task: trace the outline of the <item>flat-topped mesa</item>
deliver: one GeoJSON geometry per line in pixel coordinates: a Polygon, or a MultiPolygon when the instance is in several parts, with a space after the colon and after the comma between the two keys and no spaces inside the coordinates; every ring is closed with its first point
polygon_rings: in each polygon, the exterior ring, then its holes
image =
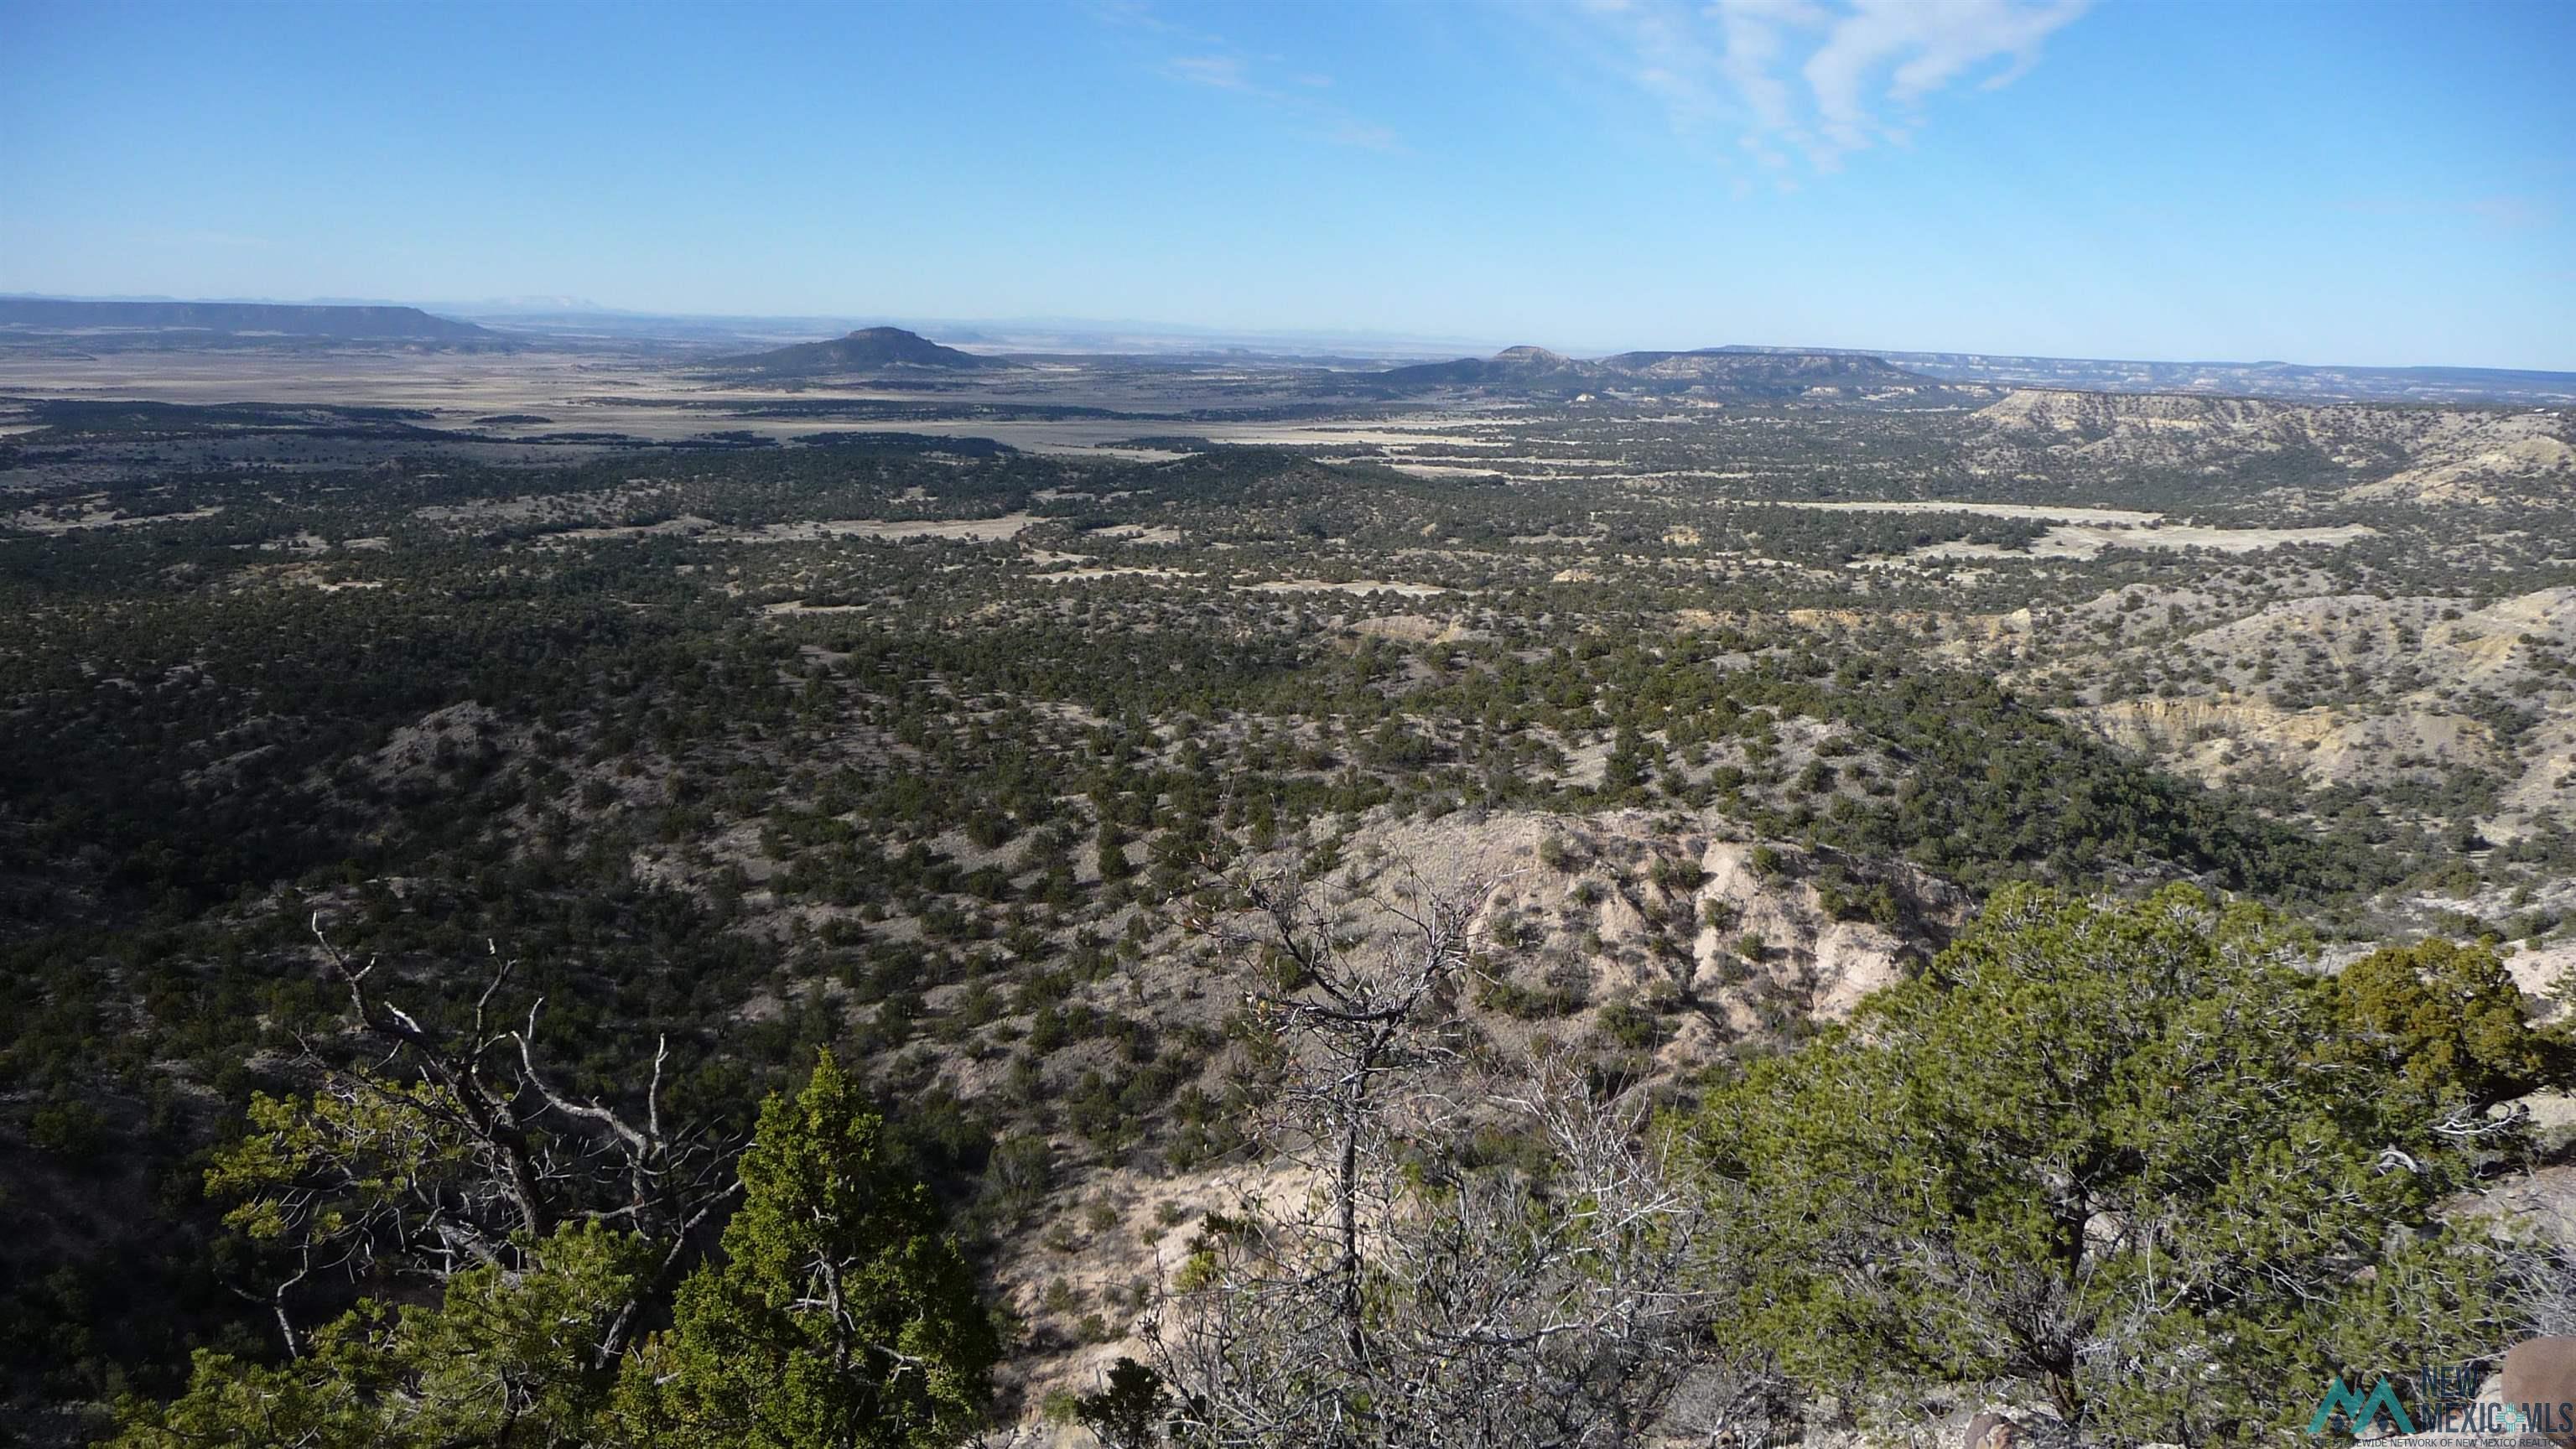
{"type": "Polygon", "coordinates": [[[1398,368],[1375,374],[1376,382],[1395,389],[1470,387],[1568,396],[1601,390],[1772,399],[1822,396],[1868,396],[1940,392],[1943,385],[1866,355],[1716,349],[1626,352],[1592,360],[1575,359],[1538,346],[1520,344],[1485,359],[1463,359],[1398,368]]]}
{"type": "Polygon", "coordinates": [[[497,335],[475,324],[439,317],[410,306],[336,305],[163,301],[89,301],[46,298],[0,297],[0,326],[38,332],[111,330],[383,340],[466,342],[495,340],[497,335]]]}

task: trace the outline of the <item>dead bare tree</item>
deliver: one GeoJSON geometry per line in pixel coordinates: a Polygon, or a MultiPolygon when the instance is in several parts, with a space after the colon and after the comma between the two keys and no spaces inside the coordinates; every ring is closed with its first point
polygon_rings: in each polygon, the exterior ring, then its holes
{"type": "Polygon", "coordinates": [[[1262,1125],[1286,1176],[1305,1175],[1311,1190],[1271,1194],[1210,1221],[1204,1250],[1147,1326],[1159,1373],[1174,1392],[1174,1439],[1207,1449],[1394,1445],[1478,1449],[1635,1443],[1698,1364],[1708,1298],[1691,1284],[1701,1217],[1643,1138],[1641,1098],[1601,1099],[1573,1065],[1551,1057],[1500,1070],[1466,1049],[1455,1004],[1484,883],[1433,891],[1412,880],[1396,897],[1335,898],[1291,873],[1236,880],[1237,916],[1200,923],[1274,972],[1255,1000],[1283,1052],[1283,1079],[1262,1125]],[[1465,1146],[1480,1130],[1530,1142],[1536,1168],[1468,1165],[1465,1146]]]}
{"type": "Polygon", "coordinates": [[[539,998],[516,1028],[495,1025],[491,1011],[516,969],[487,942],[491,970],[465,1024],[451,1033],[427,1026],[380,990],[379,961],[354,962],[331,941],[318,911],[310,924],[327,975],[347,992],[350,1031],[335,1041],[304,1043],[301,1062],[314,1084],[308,1096],[256,1100],[250,1135],[220,1158],[209,1175],[209,1189],[242,1197],[230,1219],[257,1237],[282,1243],[295,1262],[294,1274],[265,1296],[237,1290],[270,1308],[291,1353],[300,1347],[286,1292],[319,1271],[357,1279],[388,1275],[442,1281],[470,1264],[527,1268],[559,1226],[589,1221],[632,1232],[651,1248],[652,1263],[593,1349],[594,1367],[613,1364],[639,1326],[643,1306],[669,1287],[703,1246],[700,1229],[740,1188],[732,1167],[738,1147],[696,1126],[666,1127],[661,1099],[669,1045],[662,1040],[634,1111],[560,1091],[538,1065],[539,998]]]}
{"type": "Polygon", "coordinates": [[[2504,1266],[2508,1327],[2516,1334],[2543,1337],[2576,1337],[2576,1190],[2540,1188],[2540,1178],[2531,1181],[2538,1194],[2529,1229],[2497,1248],[2504,1266]]]}
{"type": "Polygon", "coordinates": [[[1452,1055],[1458,984],[1467,962],[1470,925],[1489,888],[1474,880],[1442,893],[1413,880],[1402,897],[1370,899],[1378,930],[1355,929],[1351,901],[1335,899],[1292,869],[1265,874],[1247,869],[1234,882],[1248,916],[1215,924],[1218,938],[1268,960],[1270,979],[1253,1001],[1295,1064],[1276,1099],[1269,1134],[1324,1148],[1332,1165],[1333,1278],[1336,1310],[1353,1355],[1366,1355],[1361,1298],[1360,1221],[1363,1201],[1371,1197],[1367,1159],[1385,1155],[1392,1114],[1373,1098],[1383,1079],[1452,1055]]]}

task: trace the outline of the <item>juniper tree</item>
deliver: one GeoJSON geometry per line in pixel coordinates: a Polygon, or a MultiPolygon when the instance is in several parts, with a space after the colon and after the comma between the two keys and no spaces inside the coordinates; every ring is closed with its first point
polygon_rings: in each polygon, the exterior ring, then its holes
{"type": "Polygon", "coordinates": [[[196,1353],[188,1389],[168,1406],[129,1401],[114,1449],[215,1449],[248,1444],[301,1446],[305,1449],[438,1449],[454,1445],[540,1449],[597,1443],[595,1420],[615,1382],[617,1358],[601,1363],[597,1350],[655,1261],[649,1246],[636,1236],[589,1222],[563,1225],[545,1241],[528,1243],[515,1266],[481,1262],[448,1277],[435,1301],[398,1307],[374,1297],[298,1339],[298,1357],[273,1367],[211,1350],[196,1353]]]}
{"type": "Polygon", "coordinates": [[[645,1343],[627,1364],[615,1416],[619,1436],[635,1442],[703,1449],[927,1449],[956,1443],[980,1418],[999,1344],[966,1261],[945,1233],[926,1189],[903,1171],[862,1089],[825,1053],[797,1097],[770,1097],[739,1167],[746,1195],[722,1237],[721,1258],[681,1285],[670,1329],[645,1343]]]}
{"type": "Polygon", "coordinates": [[[1699,1119],[1698,1148],[1711,1212],[1758,1256],[1731,1320],[1777,1353],[1810,1390],[1890,1403],[1931,1384],[2043,1396],[2082,1443],[2248,1443],[2307,1413],[2297,1390],[2329,1375],[2474,1357],[2502,1334],[2501,1253],[2435,1211],[2518,1139],[2519,1123],[2486,1109],[2532,1086],[2549,1059],[2511,1013],[2511,985],[2441,951],[2383,955],[2343,981],[2299,968],[2291,935],[2275,916],[2177,887],[2126,905],[2015,887],[1997,894],[1978,924],[1919,977],[1871,998],[1849,1023],[1714,1097],[1699,1119]]]}

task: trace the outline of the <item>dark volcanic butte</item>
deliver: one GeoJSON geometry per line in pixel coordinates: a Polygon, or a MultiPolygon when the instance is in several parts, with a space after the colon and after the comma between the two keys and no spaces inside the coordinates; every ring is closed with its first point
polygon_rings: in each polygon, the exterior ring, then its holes
{"type": "Polygon", "coordinates": [[[859,329],[839,338],[719,359],[716,365],[774,375],[794,375],[860,372],[894,367],[963,370],[1008,366],[1007,362],[940,345],[905,329],[887,327],[859,329]]]}

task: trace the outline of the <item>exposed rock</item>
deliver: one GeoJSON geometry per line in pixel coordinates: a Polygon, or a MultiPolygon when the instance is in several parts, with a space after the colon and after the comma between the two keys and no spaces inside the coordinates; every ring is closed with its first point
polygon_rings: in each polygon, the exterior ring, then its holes
{"type": "Polygon", "coordinates": [[[2553,1445],[2576,1445],[2576,1338],[2548,1337],[2525,1340],[2508,1350],[2503,1360],[2501,1389],[2503,1403],[2523,1407],[2532,1428],[2553,1445]]]}
{"type": "Polygon", "coordinates": [[[2126,394],[2024,389],[2009,394],[1974,414],[1996,443],[2036,447],[2089,464],[2178,468],[2217,462],[2240,464],[2247,454],[2306,454],[2314,483],[2332,485],[2343,499],[2409,500],[2436,504],[2477,503],[2563,491],[2576,477],[2576,448],[2570,445],[2571,422],[2562,412],[2348,405],[2317,406],[2256,399],[2170,394],[2126,394]]]}

